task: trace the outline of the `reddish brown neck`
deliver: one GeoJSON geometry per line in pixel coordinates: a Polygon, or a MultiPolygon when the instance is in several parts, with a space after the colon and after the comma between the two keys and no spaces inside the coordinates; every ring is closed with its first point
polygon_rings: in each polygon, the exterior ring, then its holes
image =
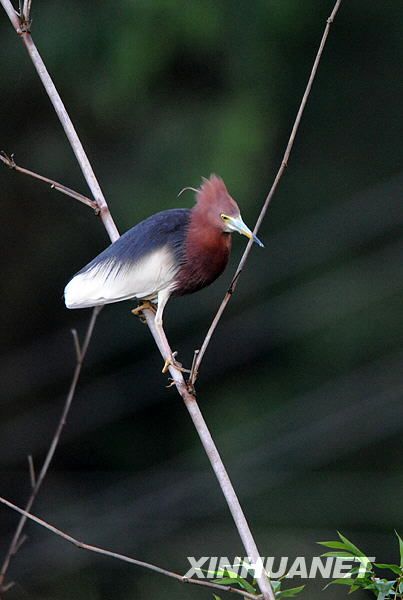
{"type": "Polygon", "coordinates": [[[196,206],[192,209],[185,247],[184,263],[178,274],[178,283],[177,294],[192,293],[212,283],[223,271],[227,264],[231,247],[231,235],[222,231],[219,227],[211,222],[208,211],[200,210],[200,206],[196,206]]]}
{"type": "Polygon", "coordinates": [[[211,211],[206,207],[197,205],[192,209],[187,238],[187,245],[190,249],[194,248],[197,252],[203,248],[207,251],[219,251],[219,249],[225,247],[230,249],[231,245],[231,235],[224,232],[222,228],[217,223],[215,214],[217,210],[211,211]]]}

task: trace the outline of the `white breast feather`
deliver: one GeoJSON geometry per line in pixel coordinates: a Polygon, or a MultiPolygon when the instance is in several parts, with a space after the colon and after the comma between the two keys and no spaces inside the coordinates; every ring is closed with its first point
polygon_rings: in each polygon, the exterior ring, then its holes
{"type": "Polygon", "coordinates": [[[175,261],[173,254],[166,246],[152,252],[134,264],[117,266],[115,261],[110,261],[106,263],[102,263],[87,271],[76,275],[67,285],[64,291],[65,303],[68,309],[83,308],[112,303],[133,298],[154,299],[160,290],[173,289],[175,277],[179,268],[175,261]]]}

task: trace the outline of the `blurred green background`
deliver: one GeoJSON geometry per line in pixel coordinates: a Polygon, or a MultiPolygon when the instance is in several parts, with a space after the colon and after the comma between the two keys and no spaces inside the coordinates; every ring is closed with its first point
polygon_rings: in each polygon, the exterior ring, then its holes
{"type": "MultiPolygon", "coordinates": [[[[265,250],[255,249],[206,357],[198,386],[200,405],[225,460],[263,556],[316,556],[322,551],[315,541],[334,538],[336,528],[381,562],[396,561],[397,547],[392,529],[402,529],[403,327],[401,316],[402,289],[403,85],[403,5],[400,1],[344,2],[332,30],[289,165],[262,228],[265,250]]],[[[304,0],[175,2],[171,0],[99,2],[40,0],[33,3],[33,36],[82,138],[121,232],[156,210],[193,204],[191,192],[176,198],[181,187],[198,185],[202,176],[219,173],[240,205],[246,222],[253,225],[282,157],[332,1],[304,0]]],[[[243,555],[242,545],[185,408],[160,371],[163,364],[146,327],[131,316],[127,302],[103,310],[64,435],[34,512],[80,539],[185,573],[188,555],[243,555]]],[[[61,296],[67,280],[109,242],[101,223],[87,208],[34,181],[1,168],[0,172],[2,273],[1,347],[0,494],[22,505],[29,494],[27,454],[40,465],[60,413],[75,361],[70,328],[84,332],[90,311],[67,312],[61,296]]],[[[47,600],[172,599],[209,599],[212,594],[118,562],[83,553],[38,527],[28,525],[29,538],[12,563],[9,576],[18,582],[6,598],[47,600]]],[[[25,51],[4,14],[0,12],[0,149],[15,154],[17,162],[87,194],[86,186],[67,141],[25,51]]],[[[246,242],[238,236],[228,271],[210,289],[169,303],[164,319],[168,336],[182,361],[189,364],[226,289],[246,242]]],[[[0,557],[4,553],[18,517],[9,510],[0,509],[0,557]]],[[[344,598],[344,588],[321,591],[324,581],[309,581],[304,598],[344,598]]]]}

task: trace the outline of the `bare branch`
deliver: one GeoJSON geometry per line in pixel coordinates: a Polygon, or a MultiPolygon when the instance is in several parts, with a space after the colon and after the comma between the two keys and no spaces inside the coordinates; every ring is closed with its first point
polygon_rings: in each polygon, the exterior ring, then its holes
{"type": "MultiPolygon", "coordinates": [[[[256,223],[253,232],[256,235],[265,216],[270,203],[275,193],[279,183],[288,165],[288,162],[300,124],[304,110],[306,106],[318,68],[331,26],[335,18],[341,4],[341,0],[337,0],[329,18],[327,19],[326,24],[321,40],[311,71],[294,123],[280,167],[262,207],[256,223]]],[[[232,296],[251,250],[253,243],[253,238],[248,243],[239,263],[229,288],[211,324],[201,347],[189,380],[190,387],[194,386],[199,372],[201,363],[212,337],[224,311],[232,296]]]]}
{"type": "MultiPolygon", "coordinates": [[[[81,360],[77,360],[73,376],[63,409],[49,448],[38,476],[36,479],[33,470],[33,463],[30,461],[30,468],[32,491],[25,507],[25,512],[29,512],[35,500],[45,478],[59,442],[75,393],[82,368],[83,360],[86,354],[94,329],[97,317],[99,313],[99,309],[93,309],[90,321],[86,331],[84,343],[81,352],[81,360]]],[[[17,553],[20,546],[21,535],[26,522],[27,516],[20,510],[19,512],[23,515],[20,519],[4,560],[0,572],[0,591],[5,592],[6,585],[5,579],[11,559],[17,553]]]]}
{"type": "Polygon", "coordinates": [[[14,554],[18,553],[18,552],[23,545],[26,541],[29,538],[25,535],[23,535],[19,538],[18,543],[16,546],[14,554]]]}
{"type": "MultiPolygon", "coordinates": [[[[181,372],[172,366],[168,369],[173,381],[186,406],[215,474],[225,498],[246,551],[254,563],[258,564],[260,560],[260,555],[248,523],[242,509],[235,491],[210,432],[197,403],[195,395],[190,392],[181,372]]],[[[170,356],[170,347],[164,332],[161,338],[155,325],[154,312],[147,309],[144,313],[147,323],[163,357],[170,356]]],[[[266,573],[262,569],[262,573],[256,576],[259,587],[263,594],[264,599],[274,600],[275,596],[266,573]]]]}
{"type": "Polygon", "coordinates": [[[1,3],[9,18],[16,32],[16,33],[20,35],[22,33],[19,15],[17,11],[16,12],[11,2],[7,0],[3,1],[5,2],[1,1],[1,3]]]}
{"type": "Polygon", "coordinates": [[[81,362],[82,360],[82,353],[79,341],[78,334],[76,329],[72,329],[71,331],[73,338],[76,353],[76,357],[77,363],[81,362]]]}
{"type": "Polygon", "coordinates": [[[32,0],[24,0],[22,12],[22,16],[24,20],[26,23],[30,23],[30,17],[32,0]]]}
{"type": "Polygon", "coordinates": [[[81,549],[106,556],[156,572],[174,579],[182,583],[186,583],[216,589],[225,592],[229,592],[240,595],[245,598],[250,598],[256,600],[263,597],[228,586],[217,584],[212,582],[185,577],[177,573],[167,570],[156,565],[135,559],[126,555],[107,550],[100,547],[88,544],[80,541],[45,521],[20,508],[6,499],[0,497],[0,502],[8,507],[21,514],[24,519],[29,519],[70,543],[81,549]]]}
{"type": "Polygon", "coordinates": [[[20,19],[9,0],[0,0],[0,2],[8,15],[14,28],[19,35],[23,42],[53,106],[68,139],[90,189],[92,193],[105,227],[112,241],[116,240],[120,236],[110,212],[106,201],[97,179],[79,138],[72,122],[42,59],[33,41],[29,31],[25,27],[24,23],[20,19]]]}
{"type": "Polygon", "coordinates": [[[15,582],[13,581],[10,582],[1,588],[1,590],[3,593],[7,593],[10,590],[15,586],[15,582]]]}
{"type": "Polygon", "coordinates": [[[85,204],[90,207],[98,214],[100,210],[96,202],[83,195],[60,183],[47,177],[41,175],[17,165],[14,159],[14,155],[8,156],[4,151],[0,151],[0,161],[2,161],[5,166],[20,173],[34,178],[50,185],[50,187],[85,204]]]}
{"type": "Polygon", "coordinates": [[[28,455],[28,459],[29,471],[31,486],[33,488],[35,488],[36,482],[36,478],[34,464],[32,455],[28,455]]]}
{"type": "Polygon", "coordinates": [[[194,350],[194,354],[191,367],[190,374],[188,381],[188,389],[191,393],[195,394],[195,389],[192,381],[196,381],[197,376],[196,371],[198,355],[199,355],[200,351],[199,349],[194,350]]]}

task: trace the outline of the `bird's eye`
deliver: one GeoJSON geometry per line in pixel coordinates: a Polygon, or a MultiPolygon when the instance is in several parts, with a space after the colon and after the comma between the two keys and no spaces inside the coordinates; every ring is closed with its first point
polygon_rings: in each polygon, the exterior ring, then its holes
{"type": "Polygon", "coordinates": [[[220,215],[222,219],[224,222],[229,220],[228,216],[222,213],[221,215],[220,215]]]}

